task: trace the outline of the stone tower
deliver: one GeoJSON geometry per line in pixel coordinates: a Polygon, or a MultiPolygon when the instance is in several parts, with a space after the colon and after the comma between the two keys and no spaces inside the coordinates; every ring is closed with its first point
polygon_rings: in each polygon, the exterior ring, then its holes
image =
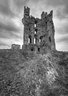
{"type": "Polygon", "coordinates": [[[46,49],[55,50],[55,44],[54,35],[55,29],[54,31],[53,16],[53,11],[50,11],[50,13],[48,15],[47,12],[42,12],[41,17],[41,19],[37,18],[34,18],[34,17],[30,15],[30,8],[26,7],[24,7],[24,19],[23,17],[22,21],[24,25],[24,30],[23,43],[24,43],[22,48],[23,48],[25,47],[23,46],[28,46],[24,48],[27,49],[26,48],[31,51],[35,51],[42,52],[44,50],[45,52],[46,49]]]}

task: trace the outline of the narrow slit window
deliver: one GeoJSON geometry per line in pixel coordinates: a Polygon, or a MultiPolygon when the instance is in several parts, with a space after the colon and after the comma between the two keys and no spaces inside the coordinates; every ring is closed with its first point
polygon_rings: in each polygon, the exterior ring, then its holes
{"type": "Polygon", "coordinates": [[[34,24],[34,27],[36,27],[36,24],[34,24]]]}
{"type": "Polygon", "coordinates": [[[34,48],[31,48],[31,51],[34,51],[34,48]]]}
{"type": "Polygon", "coordinates": [[[30,38],[28,38],[28,43],[30,43],[30,38]]]}
{"type": "Polygon", "coordinates": [[[34,45],[36,42],[35,37],[34,39],[34,45]]]}
{"type": "Polygon", "coordinates": [[[49,37],[49,41],[51,42],[51,37],[49,37]]]}
{"type": "Polygon", "coordinates": [[[40,48],[38,48],[38,52],[40,52],[40,48]]]}
{"type": "Polygon", "coordinates": [[[29,34],[28,43],[31,43],[31,35],[30,36],[29,34]]]}

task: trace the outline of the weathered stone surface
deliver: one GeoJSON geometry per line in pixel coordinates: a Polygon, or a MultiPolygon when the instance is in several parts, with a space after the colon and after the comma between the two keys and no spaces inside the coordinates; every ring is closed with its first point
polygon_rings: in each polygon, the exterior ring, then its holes
{"type": "Polygon", "coordinates": [[[12,44],[11,47],[12,50],[19,50],[20,49],[20,45],[16,44],[12,44]]]}
{"type": "Polygon", "coordinates": [[[41,17],[41,19],[37,18],[35,18],[32,16],[30,16],[30,11],[28,10],[30,10],[27,6],[27,9],[25,6],[24,11],[24,19],[23,17],[22,21],[24,25],[24,41],[23,39],[24,43],[24,44],[28,45],[31,44],[38,45],[37,50],[38,48],[39,47],[42,51],[44,46],[45,48],[48,47],[48,49],[55,50],[55,46],[54,33],[55,29],[54,31],[54,26],[52,18],[53,18],[53,11],[51,11],[48,15],[47,12],[42,12],[41,17]],[[43,42],[42,50],[40,47],[42,44],[43,42]]]}

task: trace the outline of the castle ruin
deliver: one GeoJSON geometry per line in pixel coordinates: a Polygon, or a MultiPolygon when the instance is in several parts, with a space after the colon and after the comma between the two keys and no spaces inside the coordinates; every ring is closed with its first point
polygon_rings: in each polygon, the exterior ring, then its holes
{"type": "Polygon", "coordinates": [[[37,18],[34,17],[30,15],[30,8],[26,7],[24,7],[24,16],[22,20],[22,22],[24,25],[24,29],[23,44],[22,49],[26,49],[33,52],[33,51],[36,52],[43,52],[47,49],[51,50],[55,50],[55,42],[54,35],[55,33],[53,19],[53,11],[50,11],[50,13],[48,15],[47,12],[42,12],[41,17],[41,19],[37,18]]]}
{"type": "Polygon", "coordinates": [[[16,44],[12,44],[11,49],[0,49],[0,96],[68,96],[68,52],[57,51],[55,47],[55,43],[54,36],[55,33],[53,21],[53,11],[52,11],[48,14],[44,12],[42,12],[41,17],[41,19],[37,18],[35,18],[32,16],[30,16],[30,8],[26,7],[24,7],[24,16],[22,20],[22,21],[24,25],[24,32],[22,49],[20,49],[20,45],[16,44]],[[36,54],[37,53],[39,54],[36,54]]]}

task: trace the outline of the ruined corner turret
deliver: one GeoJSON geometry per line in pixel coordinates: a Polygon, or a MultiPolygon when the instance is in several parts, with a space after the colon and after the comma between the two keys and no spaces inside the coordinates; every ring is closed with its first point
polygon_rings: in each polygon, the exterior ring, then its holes
{"type": "Polygon", "coordinates": [[[50,11],[50,13],[48,15],[47,12],[42,12],[41,17],[41,19],[37,18],[34,17],[30,15],[30,8],[26,7],[24,7],[24,16],[22,20],[22,22],[24,25],[24,29],[23,44],[22,49],[24,49],[24,46],[25,48],[26,49],[27,48],[29,51],[38,52],[42,52],[46,50],[46,49],[49,50],[47,49],[51,50],[55,50],[55,43],[54,34],[55,30],[54,30],[53,15],[53,11],[50,11]],[[26,47],[25,46],[28,46],[26,47]]]}

